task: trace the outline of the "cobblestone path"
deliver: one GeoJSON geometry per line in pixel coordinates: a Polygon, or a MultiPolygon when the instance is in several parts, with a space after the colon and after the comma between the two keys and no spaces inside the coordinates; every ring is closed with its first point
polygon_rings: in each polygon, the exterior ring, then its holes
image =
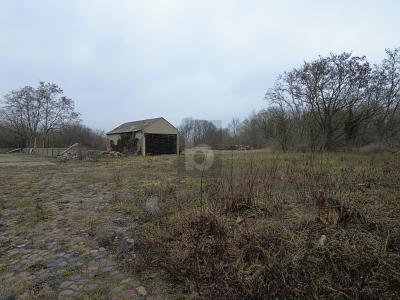
{"type": "MultiPolygon", "coordinates": [[[[65,184],[57,169],[61,166],[34,168],[39,177],[36,183],[33,178],[30,182],[38,192],[33,196],[37,198],[36,206],[29,209],[35,211],[47,210],[41,221],[30,225],[26,225],[24,210],[17,209],[11,198],[15,196],[17,186],[10,187],[7,182],[2,182],[0,188],[4,192],[1,197],[0,232],[0,299],[147,299],[164,298],[152,294],[149,288],[129,274],[122,271],[114,257],[103,248],[98,248],[89,235],[87,227],[82,223],[87,213],[94,213],[106,205],[106,198],[95,193],[75,194],[73,190],[61,191],[65,184]]],[[[24,177],[23,169],[18,176],[24,177]]],[[[3,168],[0,172],[7,171],[3,168]]]]}

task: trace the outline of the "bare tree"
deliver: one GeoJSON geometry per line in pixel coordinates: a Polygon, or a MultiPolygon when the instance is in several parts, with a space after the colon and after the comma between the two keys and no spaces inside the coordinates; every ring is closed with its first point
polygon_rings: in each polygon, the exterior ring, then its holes
{"type": "Polygon", "coordinates": [[[37,97],[42,106],[41,115],[40,129],[44,136],[44,140],[48,138],[51,133],[55,131],[60,129],[62,126],[78,119],[79,115],[78,113],[74,111],[74,103],[72,99],[63,96],[63,91],[60,87],[53,83],[40,82],[36,92],[37,97]]]}
{"type": "Polygon", "coordinates": [[[35,96],[35,90],[31,87],[27,86],[18,90],[12,91],[5,96],[5,104],[2,110],[2,115],[7,126],[9,128],[22,138],[24,139],[26,144],[31,145],[33,144],[38,132],[40,120],[40,114],[41,106],[40,104],[35,96]]]}
{"type": "Polygon", "coordinates": [[[293,136],[294,132],[293,128],[294,124],[293,120],[290,115],[290,111],[287,111],[280,108],[271,108],[267,111],[268,113],[268,126],[271,131],[271,136],[281,145],[282,151],[286,152],[289,148],[289,144],[295,140],[293,136]]]}
{"type": "Polygon", "coordinates": [[[222,141],[223,131],[222,129],[217,127],[213,122],[205,120],[197,120],[190,118],[184,118],[179,128],[180,135],[185,139],[185,147],[190,147],[195,146],[201,144],[206,144],[212,147],[214,147],[222,141]]]}
{"type": "Polygon", "coordinates": [[[36,147],[37,138],[41,135],[44,137],[43,142],[47,138],[50,133],[58,129],[63,125],[78,119],[79,115],[74,109],[74,104],[73,100],[63,96],[63,91],[56,84],[40,82],[38,88],[34,88],[29,86],[11,92],[4,96],[4,105],[1,110],[2,117],[8,127],[19,136],[25,140],[25,144],[36,147]]]}
{"type": "Polygon", "coordinates": [[[266,136],[265,118],[264,111],[257,113],[253,112],[249,117],[242,122],[241,129],[241,141],[245,144],[255,148],[260,148],[265,146],[266,136]]]}
{"type": "Polygon", "coordinates": [[[279,77],[274,87],[267,92],[266,99],[272,103],[277,105],[282,109],[291,111],[293,115],[300,118],[306,114],[310,114],[315,121],[320,131],[320,135],[322,136],[321,149],[332,149],[336,143],[340,141],[345,135],[344,125],[348,117],[348,112],[353,111],[360,106],[365,98],[365,94],[368,90],[368,81],[370,72],[370,68],[369,64],[364,57],[355,57],[348,53],[343,53],[339,55],[333,54],[327,57],[320,57],[316,60],[311,62],[305,62],[302,67],[298,68],[279,77]]]}
{"type": "Polygon", "coordinates": [[[400,100],[400,48],[392,50],[386,49],[387,56],[383,61],[381,65],[376,65],[373,74],[373,92],[378,109],[378,113],[376,119],[376,128],[381,142],[386,142],[400,132],[400,120],[399,116],[400,100]]]}
{"type": "Polygon", "coordinates": [[[228,128],[232,137],[234,143],[238,144],[240,135],[241,123],[239,119],[237,118],[232,118],[232,119],[228,125],[228,128]]]}

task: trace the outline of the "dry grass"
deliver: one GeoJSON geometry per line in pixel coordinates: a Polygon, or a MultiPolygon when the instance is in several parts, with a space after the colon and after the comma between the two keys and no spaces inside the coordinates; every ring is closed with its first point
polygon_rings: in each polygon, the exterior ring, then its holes
{"type": "Polygon", "coordinates": [[[52,220],[51,201],[63,201],[67,205],[75,196],[82,200],[83,213],[65,221],[85,224],[90,237],[118,257],[123,268],[151,278],[166,285],[173,296],[183,290],[185,295],[203,299],[328,298],[348,299],[381,298],[395,299],[400,297],[400,158],[393,153],[366,154],[336,153],[314,154],[252,152],[218,153],[218,170],[200,173],[185,173],[178,167],[174,156],[101,159],[97,162],[74,161],[35,168],[4,167],[0,173],[0,218],[5,210],[20,217],[19,227],[34,228],[38,231],[52,220]],[[46,176],[51,178],[51,186],[47,187],[46,176]]]}
{"type": "Polygon", "coordinates": [[[399,157],[392,155],[371,155],[336,154],[314,155],[282,154],[267,156],[261,154],[250,157],[223,157],[223,168],[217,177],[208,177],[205,173],[199,181],[189,181],[197,186],[198,192],[182,200],[187,202],[174,206],[182,191],[178,190],[166,194],[162,185],[152,188],[152,194],[163,195],[164,214],[153,220],[146,220],[146,231],[139,227],[136,236],[138,240],[135,250],[136,261],[141,261],[134,269],[161,268],[167,271],[170,278],[187,286],[189,291],[198,298],[221,299],[302,298],[390,298],[394,299],[400,297],[400,244],[399,227],[400,205],[397,200],[399,195],[399,157]]]}

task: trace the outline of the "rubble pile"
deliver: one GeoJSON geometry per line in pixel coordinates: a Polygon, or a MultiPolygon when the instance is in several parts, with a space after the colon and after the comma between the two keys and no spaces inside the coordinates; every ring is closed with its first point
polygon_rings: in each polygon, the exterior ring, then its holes
{"type": "Polygon", "coordinates": [[[122,153],[117,151],[105,151],[107,152],[103,152],[102,155],[106,157],[122,157],[126,155],[122,153]]]}
{"type": "Polygon", "coordinates": [[[80,145],[79,143],[75,143],[69,147],[65,150],[59,154],[57,155],[57,159],[61,161],[65,161],[75,159],[79,159],[78,154],[80,150],[80,145]]]}
{"type": "Polygon", "coordinates": [[[95,161],[100,157],[122,157],[126,155],[117,151],[108,151],[88,150],[82,146],[78,143],[76,143],[72,145],[67,149],[60,153],[57,157],[57,159],[61,161],[76,160],[88,160],[95,161]]]}

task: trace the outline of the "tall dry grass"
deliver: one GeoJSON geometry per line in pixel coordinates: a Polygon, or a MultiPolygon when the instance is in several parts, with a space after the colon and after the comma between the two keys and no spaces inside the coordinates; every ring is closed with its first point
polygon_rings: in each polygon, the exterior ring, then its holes
{"type": "Polygon", "coordinates": [[[368,157],[352,159],[335,155],[322,157],[317,155],[281,156],[273,157],[253,157],[228,161],[217,177],[209,177],[204,173],[199,181],[198,193],[192,193],[190,197],[181,198],[179,189],[162,185],[153,186],[146,191],[148,196],[155,195],[161,199],[160,205],[164,213],[152,220],[146,219],[145,231],[138,227],[134,252],[137,262],[131,265],[136,271],[151,268],[166,270],[169,278],[186,286],[194,298],[211,299],[319,298],[356,299],[386,298],[395,299],[400,297],[400,205],[398,201],[399,189],[399,160],[393,157],[384,158],[368,157]]]}

